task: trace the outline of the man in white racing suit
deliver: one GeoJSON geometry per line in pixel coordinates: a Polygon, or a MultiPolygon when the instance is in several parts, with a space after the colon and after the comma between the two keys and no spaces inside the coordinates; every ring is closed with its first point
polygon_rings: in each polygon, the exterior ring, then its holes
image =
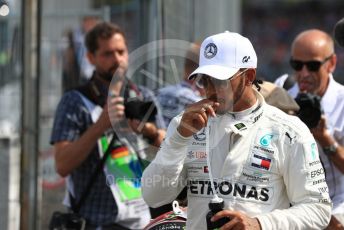
{"type": "Polygon", "coordinates": [[[153,162],[144,171],[142,179],[143,197],[149,206],[156,207],[172,201],[187,182],[188,188],[188,211],[187,229],[207,229],[206,217],[209,202],[216,199],[224,201],[224,210],[217,213],[211,220],[215,221],[225,217],[230,219],[220,229],[323,229],[328,225],[332,207],[322,165],[319,159],[317,145],[309,130],[297,117],[289,116],[278,109],[267,104],[259,92],[252,88],[252,84],[258,85],[255,79],[257,63],[256,53],[250,41],[239,34],[226,31],[209,37],[202,43],[200,53],[200,66],[189,77],[195,77],[199,87],[204,87],[207,98],[189,106],[183,113],[173,119],[169,126],[166,138],[153,162]]]}

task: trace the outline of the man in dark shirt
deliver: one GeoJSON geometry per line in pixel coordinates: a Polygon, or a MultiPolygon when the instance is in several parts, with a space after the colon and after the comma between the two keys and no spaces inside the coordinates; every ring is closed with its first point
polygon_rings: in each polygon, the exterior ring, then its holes
{"type": "Polygon", "coordinates": [[[56,171],[63,177],[68,176],[67,183],[68,194],[64,202],[70,206],[70,198],[77,202],[86,188],[91,175],[99,163],[102,155],[108,147],[112,148],[111,153],[104,166],[105,170],[100,172],[79,212],[87,221],[87,229],[141,229],[147,224],[150,218],[149,210],[141,197],[140,178],[142,174],[142,166],[139,156],[143,153],[143,149],[138,149],[134,142],[117,129],[115,134],[113,127],[124,123],[131,127],[135,126],[134,130],[147,139],[152,145],[159,146],[165,134],[163,123],[159,124],[159,113],[156,117],[156,122],[141,123],[134,119],[125,119],[125,103],[130,96],[143,101],[148,100],[155,100],[153,95],[148,89],[134,84],[125,78],[128,62],[128,52],[124,34],[118,26],[104,22],[96,25],[86,36],[87,55],[90,61],[95,67],[93,76],[88,84],[78,90],[71,90],[64,94],[57,108],[51,140],[55,150],[56,171]],[[109,146],[109,140],[114,136],[116,137],[113,145],[109,146]]]}

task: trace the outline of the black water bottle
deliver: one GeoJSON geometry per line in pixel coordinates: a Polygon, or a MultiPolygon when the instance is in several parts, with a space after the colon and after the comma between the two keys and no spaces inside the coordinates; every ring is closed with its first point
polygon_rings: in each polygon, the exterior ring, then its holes
{"type": "Polygon", "coordinates": [[[223,199],[218,199],[220,200],[211,200],[208,205],[210,210],[206,215],[207,227],[208,230],[212,229],[216,229],[221,227],[225,224],[231,220],[227,217],[222,218],[214,222],[211,221],[211,218],[218,212],[223,210],[224,208],[224,203],[223,199]]]}

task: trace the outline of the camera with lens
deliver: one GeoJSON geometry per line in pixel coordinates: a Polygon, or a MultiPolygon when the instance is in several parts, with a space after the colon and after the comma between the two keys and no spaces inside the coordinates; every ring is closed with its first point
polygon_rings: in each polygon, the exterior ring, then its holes
{"type": "Polygon", "coordinates": [[[314,128],[317,126],[321,118],[322,112],[322,110],[320,102],[321,98],[317,95],[316,95],[309,93],[299,93],[295,99],[300,108],[300,109],[297,114],[298,117],[306,124],[309,129],[314,128]]]}
{"type": "Polygon", "coordinates": [[[206,216],[207,228],[208,230],[213,229],[217,229],[221,227],[225,224],[231,220],[227,217],[224,217],[216,221],[212,222],[211,219],[215,214],[223,210],[224,210],[224,203],[223,199],[220,198],[220,200],[211,200],[208,205],[210,210],[207,214],[206,216]]]}
{"type": "Polygon", "coordinates": [[[128,100],[124,103],[125,109],[125,114],[126,118],[133,119],[135,119],[146,122],[154,122],[157,114],[157,108],[154,102],[152,101],[147,101],[147,102],[135,99],[136,100],[128,100]]]}

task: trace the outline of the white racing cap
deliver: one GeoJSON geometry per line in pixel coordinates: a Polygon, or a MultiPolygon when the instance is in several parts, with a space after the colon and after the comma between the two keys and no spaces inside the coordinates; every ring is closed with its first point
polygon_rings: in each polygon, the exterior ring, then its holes
{"type": "Polygon", "coordinates": [[[189,80],[195,77],[199,74],[204,74],[220,80],[226,80],[231,78],[241,68],[257,68],[257,58],[256,53],[250,41],[245,37],[237,33],[226,31],[225,32],[210,36],[203,41],[201,45],[200,52],[199,66],[194,72],[189,75],[189,80]]]}

